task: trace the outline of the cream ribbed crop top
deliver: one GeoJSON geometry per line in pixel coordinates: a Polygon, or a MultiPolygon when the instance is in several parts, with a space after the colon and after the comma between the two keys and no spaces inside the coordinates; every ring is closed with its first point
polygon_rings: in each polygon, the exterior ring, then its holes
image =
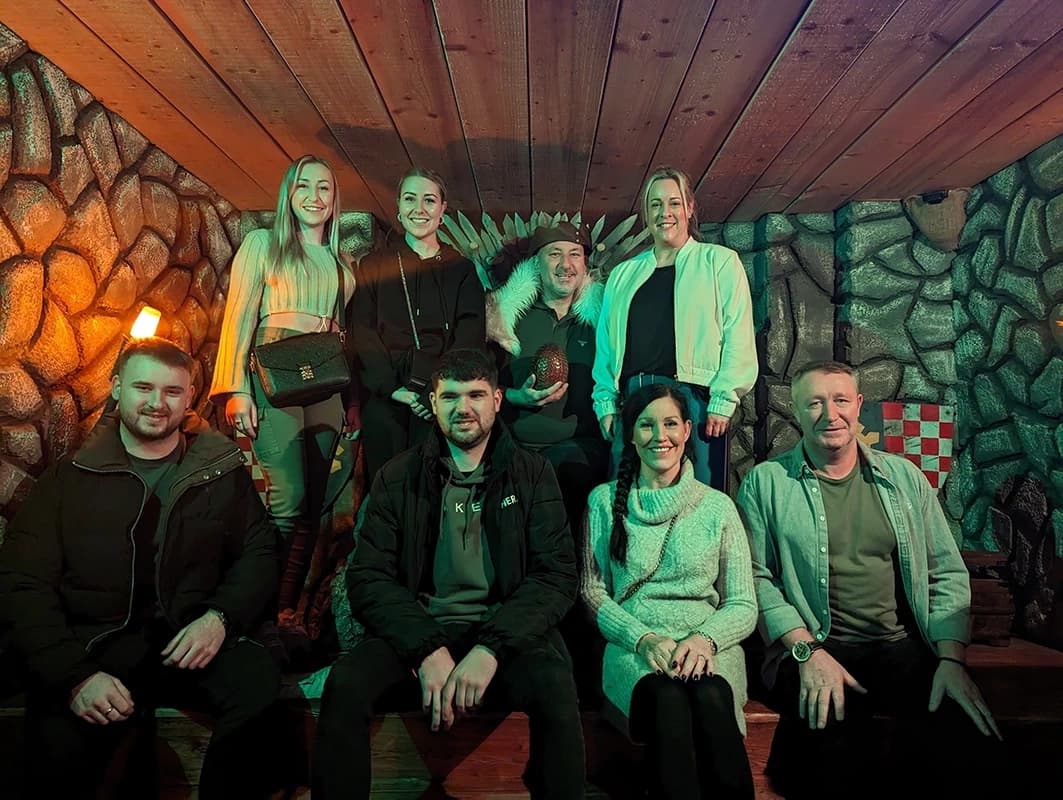
{"type": "MultiPolygon", "coordinates": [[[[283,274],[267,277],[270,230],[260,229],[251,232],[245,237],[233,261],[223,322],[213,379],[209,394],[211,398],[238,392],[250,394],[249,359],[255,333],[260,321],[271,314],[282,312],[299,312],[326,318],[331,317],[336,296],[337,282],[335,262],[327,245],[309,245],[305,247],[310,262],[306,276],[297,270],[287,270],[283,274]]],[[[345,268],[345,304],[353,295],[356,280],[350,270],[345,268]]]]}

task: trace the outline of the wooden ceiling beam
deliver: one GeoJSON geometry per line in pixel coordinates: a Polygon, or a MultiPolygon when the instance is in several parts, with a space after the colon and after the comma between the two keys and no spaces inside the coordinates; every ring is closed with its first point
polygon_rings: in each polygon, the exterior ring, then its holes
{"type": "Polygon", "coordinates": [[[765,213],[782,211],[792,202],[895,102],[993,7],[999,0],[965,0],[943,4],[940,0],[906,0],[903,6],[892,16],[774,159],[732,214],[734,220],[755,220],[765,213]]]}
{"type": "Polygon", "coordinates": [[[252,12],[323,118],[350,162],[361,174],[380,207],[386,210],[385,219],[393,219],[397,179],[411,166],[410,158],[394,125],[342,10],[334,0],[245,0],[252,12]]]}
{"type": "Polygon", "coordinates": [[[449,206],[479,218],[481,206],[449,72],[432,4],[419,0],[341,0],[341,4],[394,123],[414,163],[438,171],[447,183],[449,206]]]}
{"type": "Polygon", "coordinates": [[[237,208],[256,209],[270,204],[269,194],[224,151],[185,117],[181,112],[72,12],[57,0],[34,0],[21,5],[16,19],[5,18],[5,22],[35,51],[52,61],[71,79],[88,89],[109,110],[121,116],[152,142],[165,151],[186,169],[201,179],[237,208]]]}
{"type": "Polygon", "coordinates": [[[1063,90],[1061,90],[973,149],[966,152],[951,165],[928,178],[927,184],[943,188],[953,188],[973,186],[1012,163],[1024,157],[1041,145],[1063,134],[1063,90]]]}
{"type": "Polygon", "coordinates": [[[515,212],[527,215],[531,209],[526,20],[523,0],[492,0],[488,3],[471,0],[435,0],[434,4],[470,157],[483,209],[489,213],[500,214],[515,212]]]}
{"type": "Polygon", "coordinates": [[[618,12],[619,0],[571,0],[567,3],[528,2],[528,60],[533,210],[575,213],[582,208],[618,12]]]}
{"type": "MultiPolygon", "coordinates": [[[[342,205],[346,209],[381,214],[383,210],[347,157],[320,114],[245,4],[242,0],[153,0],[185,38],[211,66],[232,92],[280,146],[289,161],[309,152],[326,159],[335,171],[342,205]]],[[[270,176],[264,188],[276,195],[284,170],[270,176]]]]}
{"type": "Polygon", "coordinates": [[[728,218],[774,159],[901,4],[902,0],[867,0],[857,6],[850,0],[814,0],[763,82],[699,183],[696,194],[703,219],[722,222],[728,218]]]}
{"type": "MultiPolygon", "coordinates": [[[[737,121],[768,74],[781,48],[791,35],[810,0],[716,0],[711,14],[660,140],[644,172],[644,176],[656,165],[669,164],[687,171],[696,185],[705,174],[737,121]]],[[[637,209],[637,197],[632,197],[628,208],[637,209]]]]}
{"type": "Polygon", "coordinates": [[[928,183],[933,174],[944,170],[961,158],[961,153],[972,150],[1052,96],[1063,84],[1063,30],[1013,68],[935,130],[861,190],[861,195],[871,197],[899,197],[944,188],[928,183]]]}
{"type": "Polygon", "coordinates": [[[1004,0],[953,48],[810,185],[790,208],[835,209],[854,196],[864,196],[863,189],[876,176],[889,170],[890,166],[1014,66],[1063,28],[1063,3],[1058,0],[1004,0]]]}
{"type": "Polygon", "coordinates": [[[713,7],[713,2],[701,4],[680,0],[625,0],[620,8],[583,203],[586,222],[608,211],[616,211],[633,204],[688,72],[713,7]]]}
{"type": "Polygon", "coordinates": [[[225,152],[267,193],[287,165],[290,159],[181,35],[168,19],[152,3],[144,1],[132,3],[127,0],[63,0],[64,5],[113,50],[120,51],[127,64],[180,111],[193,124],[225,152]]]}

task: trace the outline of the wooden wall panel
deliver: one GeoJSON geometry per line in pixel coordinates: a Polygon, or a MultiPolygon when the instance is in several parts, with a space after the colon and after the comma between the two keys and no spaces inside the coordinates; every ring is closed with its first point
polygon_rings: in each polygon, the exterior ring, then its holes
{"type": "Polygon", "coordinates": [[[695,4],[682,0],[625,0],[620,9],[583,204],[586,220],[596,219],[603,212],[625,208],[634,201],[684,80],[714,3],[695,4]]]}
{"type": "Polygon", "coordinates": [[[385,219],[394,218],[396,180],[411,166],[409,156],[396,130],[340,7],[334,0],[246,0],[249,7],[331,129],[334,136],[364,179],[380,206],[388,210],[385,219]]]}
{"type": "Polygon", "coordinates": [[[1060,32],[1013,68],[935,130],[861,190],[861,195],[892,198],[908,194],[916,194],[939,188],[927,181],[934,172],[942,171],[959,159],[961,153],[973,150],[1057,92],[1063,84],[1063,32],[1060,32]]]}
{"type": "Polygon", "coordinates": [[[754,220],[766,212],[783,210],[795,199],[900,97],[951,47],[965,35],[999,0],[962,0],[956,3],[937,0],[908,0],[889,20],[774,159],[731,216],[736,220],[754,220]]]}
{"type": "Polygon", "coordinates": [[[767,77],[733,129],[696,190],[702,220],[718,221],[726,220],[767,167],[881,28],[900,4],[902,0],[868,0],[856,8],[850,0],[814,0],[767,77]]]}
{"type": "Polygon", "coordinates": [[[574,213],[582,206],[620,0],[571,0],[566,3],[529,2],[527,6],[528,24],[528,59],[533,209],[574,213]]]}
{"type": "Polygon", "coordinates": [[[928,185],[943,187],[965,187],[972,186],[1026,155],[1041,145],[1063,134],[1063,89],[1052,96],[971,151],[966,152],[950,166],[927,179],[928,185]]]}
{"type": "Polygon", "coordinates": [[[270,205],[269,194],[235,163],[232,158],[186,119],[174,106],[68,9],[56,0],[33,0],[20,6],[17,15],[4,14],[4,21],[34,50],[46,56],[73,80],[86,87],[110,110],[120,115],[190,171],[213,187],[217,192],[239,208],[261,208],[270,205]]]}
{"type": "Polygon", "coordinates": [[[523,0],[493,0],[489,4],[471,0],[434,0],[435,7],[481,201],[485,211],[501,214],[510,212],[529,213],[531,206],[526,20],[523,0]]]}
{"type": "Polygon", "coordinates": [[[268,192],[288,165],[290,159],[277,144],[159,10],[147,0],[63,0],[64,5],[113,50],[121,49],[124,60],[222,150],[228,154],[259,186],[268,192]]]}
{"type": "MultiPolygon", "coordinates": [[[[326,159],[336,172],[342,206],[346,209],[381,214],[383,210],[369,190],[360,174],[355,170],[316,107],[312,103],[253,15],[242,0],[153,0],[187,40],[211,65],[214,70],[292,160],[306,153],[313,153],[326,159]]],[[[272,175],[264,188],[275,195],[284,173],[272,175]]]]}
{"type": "MultiPolygon", "coordinates": [[[[808,5],[809,0],[717,0],[659,143],[644,172],[644,176],[656,165],[669,164],[686,170],[695,183],[704,175],[719,149],[759,86],[808,5]]],[[[637,209],[637,198],[632,198],[630,209],[637,209]]]]}
{"type": "Polygon", "coordinates": [[[1063,3],[1058,0],[1004,0],[970,33],[944,57],[839,158],[791,205],[790,210],[824,211],[836,208],[861,191],[864,186],[1005,73],[1063,27],[1063,3]]]}
{"type": "Polygon", "coordinates": [[[447,182],[449,206],[478,217],[481,210],[480,202],[433,6],[423,0],[341,0],[342,6],[395,125],[414,163],[438,171],[447,182]]]}

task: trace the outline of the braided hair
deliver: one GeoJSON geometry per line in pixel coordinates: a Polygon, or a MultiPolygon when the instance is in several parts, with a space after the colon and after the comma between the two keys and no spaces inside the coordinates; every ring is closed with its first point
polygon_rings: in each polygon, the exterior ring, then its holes
{"type": "MultiPolygon", "coordinates": [[[[610,541],[610,555],[613,560],[622,565],[626,563],[628,532],[624,521],[627,515],[630,491],[640,471],[640,460],[632,443],[636,421],[648,405],[660,398],[667,397],[675,402],[684,421],[692,421],[687,397],[677,388],[669,384],[653,383],[642,387],[630,395],[624,402],[621,419],[621,431],[614,434],[623,436],[624,445],[618,471],[613,507],[613,523],[610,541]]],[[[682,457],[693,462],[693,447],[685,446],[682,457]]]]}

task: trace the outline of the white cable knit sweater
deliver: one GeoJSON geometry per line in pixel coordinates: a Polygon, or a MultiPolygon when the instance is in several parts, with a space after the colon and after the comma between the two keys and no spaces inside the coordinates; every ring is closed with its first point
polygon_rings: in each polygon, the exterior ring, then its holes
{"type": "Polygon", "coordinates": [[[635,651],[636,642],[650,631],[679,641],[695,630],[717,642],[716,673],[725,678],[733,690],[737,723],[745,734],[743,707],[747,698],[744,654],[739,644],[754,629],[757,616],[749,547],[745,531],[731,498],[695,480],[691,463],[685,462],[678,484],[659,490],[631,489],[628,500],[628,552],[625,566],[612,561],[608,555],[616,481],[596,487],[590,495],[584,537],[581,592],[607,642],[603,662],[603,688],[605,697],[626,720],[629,716],[632,693],[637,681],[652,671],[635,651]],[[660,566],[656,573],[620,605],[615,601],[653,570],[660,556],[660,566]],[[660,551],[671,519],[679,515],[663,558],[660,551]]]}

